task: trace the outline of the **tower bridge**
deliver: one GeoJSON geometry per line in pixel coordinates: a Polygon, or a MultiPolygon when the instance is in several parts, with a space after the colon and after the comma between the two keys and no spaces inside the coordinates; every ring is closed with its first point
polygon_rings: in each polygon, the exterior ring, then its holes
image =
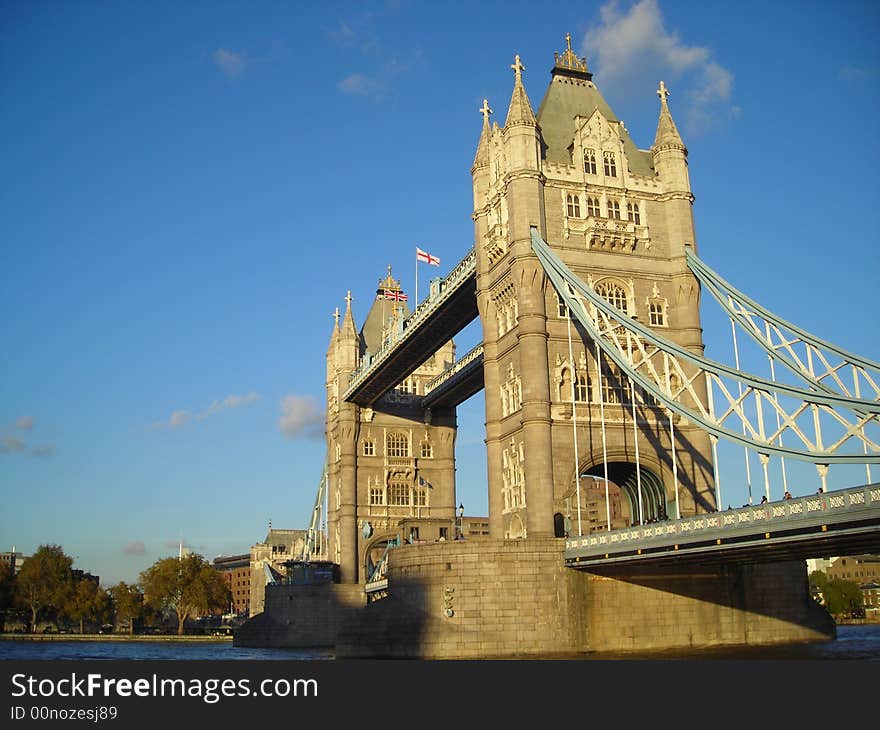
{"type": "Polygon", "coordinates": [[[472,656],[733,643],[818,640],[833,635],[833,624],[808,596],[803,557],[842,550],[880,551],[880,493],[869,468],[880,461],[880,364],[846,351],[771,313],[708,267],[698,255],[687,149],[671,116],[666,85],[659,81],[659,116],[653,145],[639,149],[595,86],[585,59],[575,56],[568,37],[566,51],[556,54],[543,100],[535,114],[523,83],[524,63],[515,57],[513,88],[503,127],[485,100],[472,170],[475,245],[410,314],[389,268],[360,330],[356,325],[349,295],[341,325],[338,316],[327,353],[327,462],[316,504],[323,556],[337,564],[348,601],[364,601],[364,592],[388,596],[348,616],[335,641],[344,654],[395,652],[410,656],[472,656]],[[457,405],[484,390],[489,536],[482,540],[457,540],[455,443],[457,405]],[[719,440],[744,448],[751,501],[750,459],[757,459],[765,504],[723,511],[725,480],[718,453],[719,440]],[[703,354],[700,294],[709,293],[729,314],[736,363],[715,362],[703,354]],[[821,495],[789,494],[785,460],[815,464],[821,495]],[[841,464],[865,464],[867,484],[829,493],[827,472],[841,464]],[[769,375],[751,374],[740,367],[737,333],[767,356],[769,375]],[[456,358],[454,336],[478,317],[483,341],[463,357],[456,358]],[[784,483],[770,485],[770,461],[780,463],[784,483]]]}

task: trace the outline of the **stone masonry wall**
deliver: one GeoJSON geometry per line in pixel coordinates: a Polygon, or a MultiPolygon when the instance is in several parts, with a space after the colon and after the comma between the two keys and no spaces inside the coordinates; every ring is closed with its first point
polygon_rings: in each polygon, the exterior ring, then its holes
{"type": "Polygon", "coordinates": [[[363,586],[354,584],[325,584],[312,586],[296,585],[271,585],[266,587],[264,611],[248,621],[235,632],[233,642],[236,646],[265,647],[276,647],[331,648],[336,646],[338,628],[362,611],[365,601],[363,586]]]}
{"type": "Polygon", "coordinates": [[[396,548],[389,565],[389,596],[352,615],[337,637],[336,657],[367,657],[476,658],[578,655],[585,652],[618,652],[723,645],[739,645],[813,641],[833,637],[833,622],[808,596],[805,566],[800,562],[766,565],[696,568],[684,566],[640,571],[624,578],[583,573],[563,567],[564,540],[549,539],[520,541],[462,541],[396,548]]]}

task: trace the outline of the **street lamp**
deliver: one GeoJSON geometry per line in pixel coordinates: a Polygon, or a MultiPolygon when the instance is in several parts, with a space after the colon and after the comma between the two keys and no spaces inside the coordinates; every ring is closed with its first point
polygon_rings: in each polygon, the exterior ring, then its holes
{"type": "Polygon", "coordinates": [[[458,525],[459,535],[460,539],[463,539],[463,519],[464,509],[463,504],[460,504],[458,508],[458,518],[459,516],[458,525]]]}

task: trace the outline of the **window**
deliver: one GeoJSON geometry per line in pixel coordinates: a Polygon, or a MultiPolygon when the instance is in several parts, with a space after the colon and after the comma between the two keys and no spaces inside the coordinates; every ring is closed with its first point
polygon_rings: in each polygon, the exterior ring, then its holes
{"type": "Polygon", "coordinates": [[[597,170],[595,151],[591,149],[587,149],[584,153],[584,171],[589,174],[596,174],[597,170]]]}
{"type": "Polygon", "coordinates": [[[558,317],[565,319],[570,316],[570,311],[562,298],[558,293],[556,293],[558,313],[558,317]]]}
{"type": "Polygon", "coordinates": [[[595,286],[596,293],[622,312],[626,314],[628,310],[626,293],[620,285],[612,282],[601,282],[595,286]]]}
{"type": "Polygon", "coordinates": [[[575,400],[579,402],[587,402],[589,398],[590,382],[589,377],[585,372],[577,377],[575,384],[575,400]]]}
{"type": "Polygon", "coordinates": [[[432,444],[428,441],[423,441],[421,444],[421,458],[433,458],[433,451],[432,444]]]}
{"type": "Polygon", "coordinates": [[[598,217],[601,215],[600,211],[600,207],[599,200],[594,197],[588,197],[586,201],[586,205],[587,217],[598,217]]]}
{"type": "Polygon", "coordinates": [[[448,527],[440,527],[439,530],[439,539],[444,541],[448,539],[448,527]]]}
{"type": "Polygon", "coordinates": [[[649,302],[649,323],[653,326],[664,326],[665,324],[664,308],[662,302],[649,302]]]}
{"type": "Polygon", "coordinates": [[[408,506],[410,503],[410,491],[408,485],[398,483],[389,485],[389,505],[396,506],[408,506]]]}
{"type": "Polygon", "coordinates": [[[387,435],[386,442],[386,456],[391,457],[409,457],[409,444],[407,434],[398,432],[392,432],[387,435]]]}
{"type": "Polygon", "coordinates": [[[427,489],[419,487],[414,490],[414,506],[427,506],[427,489]]]}
{"type": "Polygon", "coordinates": [[[613,152],[604,152],[603,156],[604,168],[604,175],[610,177],[616,177],[617,175],[615,155],[613,152]]]}
{"type": "Polygon", "coordinates": [[[371,439],[366,439],[363,443],[363,456],[375,456],[375,442],[371,439]]]}
{"type": "Polygon", "coordinates": [[[621,218],[620,207],[619,202],[609,200],[607,204],[608,208],[608,218],[613,219],[620,220],[621,218]]]}
{"type": "Polygon", "coordinates": [[[384,489],[381,487],[370,487],[369,492],[369,505],[384,505],[384,489]]]}
{"type": "Polygon", "coordinates": [[[636,225],[640,225],[640,214],[639,207],[637,203],[627,203],[627,212],[628,220],[636,224],[636,225]]]}
{"type": "Polygon", "coordinates": [[[578,195],[574,194],[568,194],[566,198],[567,206],[567,213],[568,217],[580,218],[580,200],[578,195]]]}

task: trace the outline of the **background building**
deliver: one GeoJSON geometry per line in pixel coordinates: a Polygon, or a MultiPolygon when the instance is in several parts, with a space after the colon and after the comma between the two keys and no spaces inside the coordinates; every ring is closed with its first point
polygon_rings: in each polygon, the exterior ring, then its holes
{"type": "Polygon", "coordinates": [[[265,598],[265,588],[271,575],[273,580],[278,580],[286,575],[284,563],[299,557],[302,553],[308,530],[273,529],[270,522],[269,530],[263,542],[257,543],[251,547],[249,557],[249,615],[253,617],[263,611],[265,598]]]}
{"type": "Polygon", "coordinates": [[[240,616],[248,616],[250,608],[251,594],[250,588],[251,580],[251,553],[231,556],[218,556],[213,562],[213,566],[224,578],[231,592],[231,600],[229,612],[240,616]]]}

